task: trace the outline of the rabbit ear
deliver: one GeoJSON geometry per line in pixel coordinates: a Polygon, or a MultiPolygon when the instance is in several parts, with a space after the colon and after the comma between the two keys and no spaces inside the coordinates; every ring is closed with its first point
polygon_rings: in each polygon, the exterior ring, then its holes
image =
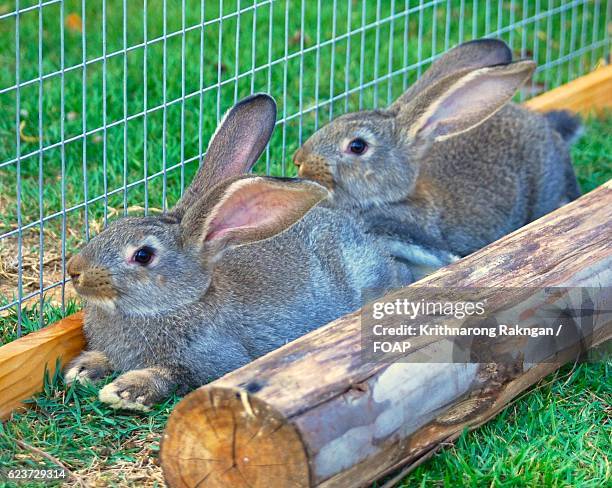
{"type": "Polygon", "coordinates": [[[448,51],[432,64],[426,72],[399,98],[390,106],[392,110],[397,109],[409,102],[418,94],[434,83],[454,73],[499,65],[508,64],[512,61],[512,52],[505,42],[495,39],[479,39],[463,43],[448,51]]]}
{"type": "Polygon", "coordinates": [[[471,129],[485,121],[511,100],[516,91],[531,75],[536,67],[533,61],[521,61],[508,65],[481,69],[458,76],[451,75],[429,88],[401,110],[397,116],[400,127],[405,127],[410,140],[441,141],[471,129]]]}
{"type": "Polygon", "coordinates": [[[194,180],[172,212],[182,217],[187,208],[219,182],[229,177],[245,174],[249,172],[265,148],[272,134],[276,120],[276,104],[273,98],[266,94],[255,94],[240,101],[227,112],[210,141],[203,164],[194,180]]]}
{"type": "Polygon", "coordinates": [[[200,202],[190,209],[183,220],[184,232],[187,240],[198,246],[212,248],[212,254],[218,256],[227,248],[251,243],[270,238],[286,230],[298,221],[314,206],[330,194],[325,188],[313,182],[294,179],[280,179],[265,177],[247,177],[233,181],[217,195],[204,199],[200,208],[200,202]]]}

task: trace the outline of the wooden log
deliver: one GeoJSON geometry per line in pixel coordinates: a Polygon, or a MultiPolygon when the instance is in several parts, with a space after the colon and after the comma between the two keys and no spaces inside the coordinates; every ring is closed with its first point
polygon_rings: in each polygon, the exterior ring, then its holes
{"type": "MultiPolygon", "coordinates": [[[[29,387],[13,389],[14,376],[3,378],[2,367],[0,363],[0,414],[0,419],[10,415],[10,405],[21,406],[21,401],[42,389],[43,375],[34,378],[33,371],[44,371],[45,365],[54,365],[59,357],[68,360],[78,353],[74,344],[83,344],[81,329],[82,325],[82,314],[77,314],[67,319],[71,325],[67,328],[64,321],[47,326],[43,335],[30,334],[20,339],[18,349],[9,344],[0,347],[0,357],[10,357],[13,365],[34,361],[30,366],[32,372],[27,382],[29,387]],[[49,349],[45,346],[45,355],[34,357],[28,351],[40,347],[47,339],[53,343],[49,349]],[[11,386],[11,395],[4,394],[11,386]]],[[[526,102],[527,106],[535,110],[546,110],[566,108],[584,113],[612,106],[612,67],[606,66],[526,102]]]]}
{"type": "Polygon", "coordinates": [[[58,360],[62,366],[79,354],[85,345],[85,341],[82,331],[82,311],[68,317],[53,325],[27,335],[0,347],[0,419],[7,418],[13,410],[23,405],[22,401],[41,390],[45,369],[53,376],[58,360]]]}
{"type": "MultiPolygon", "coordinates": [[[[424,363],[412,357],[435,349],[443,338],[416,338],[414,347],[404,357],[404,362],[363,362],[361,355],[360,313],[353,313],[309,334],[189,394],[173,411],[162,440],[161,459],[166,479],[170,487],[365,486],[405,465],[414,466],[445,442],[456,438],[466,428],[475,428],[499,412],[513,397],[578,354],[578,344],[554,344],[544,355],[546,361],[530,363],[525,345],[506,336],[493,346],[495,358],[510,341],[511,361],[479,363],[424,363]]],[[[489,305],[502,307],[518,297],[528,287],[601,287],[610,305],[612,278],[612,181],[576,201],[503,238],[472,255],[387,298],[391,302],[397,296],[420,296],[425,287],[453,288],[458,287],[486,287],[489,305]]],[[[612,338],[612,319],[609,313],[589,333],[591,344],[599,344],[612,338]]],[[[523,304],[522,316],[528,317],[547,303],[538,300],[523,304]]]]}

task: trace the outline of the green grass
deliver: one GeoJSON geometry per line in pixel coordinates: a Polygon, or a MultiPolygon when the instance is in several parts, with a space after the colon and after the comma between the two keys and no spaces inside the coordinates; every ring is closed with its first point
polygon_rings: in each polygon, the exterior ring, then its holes
{"type": "MultiPolygon", "coordinates": [[[[490,422],[476,431],[464,434],[452,445],[443,450],[405,479],[399,486],[406,488],[414,486],[560,486],[603,487],[612,474],[608,458],[611,434],[610,419],[612,396],[611,363],[569,365],[544,379],[490,422]]],[[[169,414],[178,399],[172,398],[146,415],[136,415],[113,411],[98,402],[95,387],[76,385],[66,389],[59,376],[46,383],[44,392],[31,401],[32,409],[14,415],[12,420],[0,426],[0,466],[6,469],[53,467],[52,463],[19,446],[16,439],[42,450],[62,461],[78,476],[87,481],[109,486],[125,485],[144,486],[146,476],[149,486],[158,486],[159,470],[156,466],[160,436],[169,414]]]]}
{"type": "MultiPolygon", "coordinates": [[[[135,207],[164,208],[175,203],[197,169],[197,160],[225,109],[252,91],[268,91],[278,100],[279,118],[288,118],[276,128],[267,153],[255,171],[294,175],[290,157],[301,141],[327,120],[346,111],[387,105],[428,66],[430,57],[463,40],[483,36],[501,27],[501,37],[512,45],[516,57],[529,56],[540,63],[553,62],[552,68],[537,73],[526,94],[545,90],[591,70],[607,56],[605,8],[599,1],[573,7],[551,0],[512,2],[504,0],[500,12],[495,2],[462,2],[425,2],[421,13],[416,2],[381,1],[379,13],[373,2],[339,1],[334,15],[332,2],[322,2],[319,17],[315,3],[306,3],[302,30],[300,14],[302,3],[296,0],[259,5],[254,16],[253,0],[240,0],[241,16],[234,15],[239,0],[223,0],[221,12],[218,0],[204,1],[204,29],[196,28],[179,35],[183,25],[181,0],[167,0],[167,23],[163,26],[163,0],[148,0],[146,30],[141,2],[127,2],[125,44],[129,49],[124,67],[122,53],[101,60],[104,53],[113,55],[124,48],[123,0],[105,0],[106,16],[102,16],[102,0],[89,0],[84,14],[79,0],[65,0],[63,16],[78,14],[84,19],[84,35],[73,28],[64,27],[64,51],[61,42],[63,21],[59,3],[28,11],[19,15],[19,73],[16,69],[16,19],[12,16],[0,20],[0,93],[0,145],[0,235],[18,227],[17,178],[21,178],[21,224],[32,226],[23,233],[23,254],[39,255],[40,216],[58,215],[44,222],[45,255],[60,254],[63,237],[68,255],[103,227],[104,221],[135,207]],[[17,146],[16,117],[17,91],[13,88],[16,82],[27,83],[19,91],[20,120],[26,137],[17,146]],[[569,52],[595,41],[600,46],[564,61],[569,52]],[[328,100],[333,95],[341,98],[314,111],[315,103],[328,100]],[[551,17],[537,17],[536,6],[541,13],[552,8],[551,17]],[[62,208],[75,208],[67,212],[64,232],[62,208]],[[39,67],[38,43],[42,41],[42,59],[39,67]],[[67,70],[63,78],[54,74],[63,67],[67,70]],[[20,164],[4,164],[16,158],[21,154],[20,164]],[[170,35],[165,44],[159,37],[165,32],[170,35]],[[41,85],[36,79],[41,71],[45,78],[41,85]],[[163,111],[164,94],[170,106],[163,111]],[[103,131],[105,102],[107,128],[103,131]],[[80,138],[84,128],[93,133],[80,138]],[[85,79],[81,63],[87,61],[85,79]],[[85,195],[93,202],[84,207],[85,195]],[[444,35],[447,18],[451,29],[444,35]],[[158,176],[142,181],[145,174],[158,176]],[[189,96],[181,104],[182,92],[189,96]],[[43,27],[39,40],[39,20],[43,27]],[[337,42],[329,42],[335,32],[337,42]],[[191,160],[182,167],[180,160],[191,160]],[[222,13],[225,20],[215,21],[222,13]]],[[[578,167],[585,191],[610,176],[610,162],[603,156],[596,160],[585,151],[584,172],[578,167]]],[[[195,26],[202,20],[201,0],[185,0],[185,27],[195,26]]],[[[12,302],[18,294],[16,282],[3,278],[0,265],[0,304],[12,302]]],[[[15,259],[4,247],[16,246],[17,236],[0,239],[0,259],[15,259]]],[[[36,281],[23,289],[25,295],[38,290],[37,269],[29,276],[36,281]]],[[[609,117],[602,122],[600,142],[610,147],[605,132],[609,117]]],[[[0,2],[0,16],[13,9],[13,3],[0,2]]],[[[37,0],[21,0],[21,9],[37,5],[37,0]]],[[[47,284],[59,277],[47,273],[47,284]]]]}
{"type": "MultiPolygon", "coordinates": [[[[152,461],[157,458],[160,434],[173,407],[178,399],[174,397],[156,407],[146,415],[141,416],[114,411],[97,401],[97,387],[84,385],[65,386],[59,374],[47,379],[43,392],[30,401],[31,407],[28,411],[15,415],[11,421],[0,425],[0,487],[11,486],[9,482],[3,482],[2,472],[11,469],[25,469],[58,468],[54,463],[37,455],[28,449],[33,446],[60,460],[75,475],[100,486],[114,486],[131,482],[135,486],[141,486],[146,481],[148,486],[164,486],[154,480],[160,480],[160,470],[152,461]],[[16,443],[15,439],[26,443],[28,447],[16,443]],[[147,481],[143,477],[151,477],[147,481]]],[[[49,486],[44,483],[32,483],[27,486],[49,486]]]]}
{"type": "MultiPolygon", "coordinates": [[[[373,55],[378,39],[374,27],[347,36],[347,5],[351,5],[351,31],[376,21],[376,4],[368,3],[364,17],[361,2],[338,2],[335,33],[343,39],[313,50],[317,37],[323,42],[332,36],[332,2],[322,2],[319,34],[315,4],[308,2],[304,19],[304,35],[296,36],[300,29],[299,2],[292,0],[286,29],[284,2],[274,3],[271,20],[269,5],[257,8],[255,53],[251,46],[253,14],[250,10],[240,15],[240,44],[236,46],[237,17],[227,17],[222,24],[210,22],[204,30],[205,51],[201,87],[224,83],[219,91],[210,89],[166,110],[155,109],[163,103],[163,44],[160,40],[147,48],[146,105],[143,71],[145,57],[143,47],[132,48],[127,58],[127,96],[123,92],[124,70],[122,56],[111,57],[106,64],[106,98],[103,93],[102,32],[101,2],[89,1],[85,18],[87,77],[84,86],[81,68],[66,72],[63,87],[59,76],[45,79],[41,103],[38,82],[20,89],[21,118],[27,138],[19,143],[22,156],[61,141],[61,97],[64,93],[64,139],[76,138],[63,146],[21,159],[20,167],[23,224],[62,210],[62,189],[67,208],[84,202],[84,174],[88,175],[88,199],[104,196],[104,189],[120,191],[108,197],[108,206],[119,211],[146,203],[151,209],[172,205],[195,173],[196,161],[166,171],[167,195],[162,194],[163,175],[140,184],[146,168],[149,175],[164,171],[184,159],[196,158],[212,133],[221,114],[238,98],[254,91],[268,91],[279,101],[279,117],[290,118],[275,131],[268,154],[256,168],[263,172],[268,164],[273,174],[293,174],[289,158],[301,141],[332,116],[362,107],[384,106],[418,76],[417,69],[372,83],[375,79],[444,50],[445,3],[410,15],[407,60],[403,56],[404,18],[380,27],[378,64],[373,55]],[[272,24],[271,60],[282,59],[287,36],[289,61],[250,74],[253,53],[256,67],[267,65],[270,19],[272,24]],[[124,103],[131,118],[125,130],[122,123],[79,139],[84,126],[90,131],[101,128],[104,98],[108,125],[124,119],[124,103]],[[352,92],[334,103],[295,117],[301,108],[309,109],[331,96],[330,85],[337,96],[348,88],[352,92]],[[39,208],[39,163],[43,163],[43,209],[39,208]],[[42,107],[42,141],[38,137],[39,103],[42,107]],[[420,23],[423,38],[420,57],[416,40],[420,23]],[[217,64],[220,29],[222,38],[221,65],[217,64]],[[362,38],[366,57],[363,66],[359,63],[362,38]],[[363,91],[356,90],[361,80],[368,85],[363,91]],[[147,107],[146,130],[141,112],[147,107]],[[88,103],[83,112],[83,89],[88,103]]],[[[402,486],[458,485],[479,486],[602,486],[609,477],[610,399],[609,364],[581,364],[573,370],[568,367],[546,379],[483,428],[463,436],[406,479],[402,486]]],[[[66,390],[59,377],[49,379],[43,393],[31,400],[33,408],[0,425],[0,468],[52,466],[48,461],[17,445],[16,438],[57,458],[84,479],[111,486],[155,484],[160,472],[153,462],[163,427],[176,397],[146,415],[130,415],[109,410],[96,400],[97,388],[77,386],[66,390]]],[[[524,35],[527,55],[540,61],[554,60],[582,42],[605,39],[605,8],[589,3],[513,29],[505,29],[502,38],[512,43],[518,57],[524,35]],[[578,27],[572,42],[572,24],[578,27]]],[[[587,192],[612,177],[612,113],[588,121],[584,137],[573,147],[573,160],[582,189],[587,192]]],[[[166,41],[166,101],[178,100],[184,84],[187,95],[200,89],[200,29],[186,32],[184,51],[178,35],[166,41]],[[183,78],[181,58],[187,59],[183,78]]],[[[533,86],[538,90],[555,86],[593,68],[606,53],[604,46],[537,74],[533,86]]],[[[19,78],[22,82],[38,76],[38,10],[32,10],[20,16],[21,64],[19,78]]],[[[60,69],[60,12],[58,4],[43,8],[43,73],[50,74],[60,69]]],[[[67,214],[67,249],[69,253],[84,240],[86,215],[91,232],[96,232],[104,221],[105,207],[103,199],[67,214]]],[[[0,167],[0,235],[17,225],[17,166],[0,167]]],[[[0,163],[16,158],[15,90],[0,94],[0,163]]],[[[465,2],[463,29],[459,27],[460,2],[452,0],[450,44],[486,34],[485,4],[481,1],[474,25],[472,2],[465,2]]],[[[0,19],[0,91],[15,84],[15,19],[0,19]]],[[[107,54],[123,48],[123,17],[120,0],[107,0],[107,54]]],[[[493,7],[488,30],[535,14],[535,2],[505,2],[500,15],[493,7]]],[[[127,44],[134,47],[144,40],[142,3],[128,1],[127,44]]],[[[65,30],[65,67],[78,66],[83,57],[81,33],[65,30]]],[[[147,40],[163,34],[162,0],[148,0],[147,40]]],[[[62,219],[60,215],[46,223],[46,249],[59,249],[62,219]]],[[[0,344],[16,338],[16,314],[0,315],[0,344]]],[[[180,1],[168,0],[167,33],[181,29],[180,1]]],[[[23,310],[23,333],[39,328],[39,310],[34,304],[23,310]]],[[[200,0],[186,0],[186,26],[200,22],[200,0]]],[[[61,308],[45,303],[43,323],[51,323],[65,315],[61,308]]],[[[206,2],[205,21],[219,16],[219,1],[206,2]]],[[[81,13],[79,0],[66,0],[64,14],[81,13]]],[[[236,0],[224,0],[224,16],[236,10],[236,0]]],[[[391,2],[381,1],[381,18],[390,14],[391,2]]],[[[540,8],[559,7],[559,2],[539,1],[540,8]]],[[[69,302],[64,313],[72,313],[80,305],[69,302]]],[[[404,11],[404,2],[396,1],[396,15],[404,11]]],[[[26,251],[37,254],[35,239],[26,251]]],[[[13,6],[0,2],[0,14],[13,6]]],[[[37,2],[20,1],[22,9],[37,2]]],[[[36,237],[40,228],[35,225],[30,232],[36,237]]],[[[253,3],[241,0],[242,9],[253,3]]],[[[10,301],[16,292],[0,299],[10,301]]]]}
{"type": "MultiPolygon", "coordinates": [[[[51,324],[79,310],[81,306],[80,302],[73,300],[68,300],[64,308],[45,302],[43,306],[43,324],[51,324]]],[[[22,308],[21,336],[23,336],[40,328],[40,308],[38,303],[27,305],[22,308]]],[[[10,313],[6,317],[0,318],[0,346],[14,340],[18,337],[17,327],[18,321],[18,315],[15,313],[10,313]]]]}
{"type": "MultiPolygon", "coordinates": [[[[239,29],[235,12],[238,0],[224,0],[222,25],[211,20],[219,16],[219,1],[205,1],[204,49],[201,66],[200,29],[189,30],[184,37],[176,34],[165,42],[157,41],[144,50],[143,8],[140,2],[128,2],[126,95],[123,90],[124,74],[123,55],[108,58],[103,77],[103,25],[106,25],[106,54],[123,49],[123,16],[121,0],[106,0],[107,22],[103,24],[101,2],[89,2],[85,18],[86,46],[83,54],[81,32],[65,29],[64,65],[68,70],[63,79],[56,75],[20,88],[21,119],[27,139],[20,142],[21,165],[23,225],[37,221],[41,212],[46,215],[62,211],[62,189],[67,208],[83,203],[85,196],[98,201],[68,213],[68,227],[83,237],[85,216],[92,224],[105,217],[105,190],[117,192],[108,196],[108,206],[117,209],[144,204],[146,190],[149,207],[161,208],[173,204],[196,170],[196,161],[170,169],[182,159],[197,158],[213,131],[220,115],[239,98],[254,91],[268,91],[279,101],[279,115],[290,119],[273,134],[268,159],[256,168],[262,172],[268,163],[273,174],[294,173],[289,158],[304,137],[332,116],[362,107],[384,106],[403,91],[429,63],[374,83],[378,79],[445,50],[446,2],[408,14],[408,49],[404,59],[405,2],[380,1],[380,19],[388,17],[394,4],[395,22],[383,21],[376,35],[376,5],[367,1],[364,15],[361,2],[339,2],[335,18],[331,2],[323,2],[318,28],[316,5],[309,1],[304,16],[304,33],[300,36],[300,2],[290,0],[287,27],[285,2],[259,6],[256,11],[256,43],[252,45],[253,9],[241,13],[239,29]],[[348,86],[349,96],[296,117],[300,109],[312,109],[316,102],[344,93],[348,86]],[[64,103],[64,146],[45,150],[42,157],[27,154],[62,141],[62,92],[64,103]],[[159,108],[164,100],[176,102],[184,91],[187,95],[204,88],[204,93],[170,105],[166,111],[159,108]],[[91,131],[103,127],[105,101],[108,128],[79,139],[84,127],[91,131]],[[43,164],[42,210],[39,206],[39,164],[43,164]],[[284,58],[286,37],[288,62],[266,67],[269,54],[272,62],[284,58]],[[146,169],[148,175],[162,172],[164,176],[141,182],[146,169]],[[79,63],[88,60],[85,84],[79,63]],[[335,19],[336,43],[325,43],[331,38],[335,19]],[[423,33],[420,51],[416,40],[419,30],[423,33]],[[124,103],[129,122],[123,125],[124,103]],[[266,43],[270,34],[273,40],[270,52],[266,43]],[[148,109],[145,134],[143,110],[148,109]],[[366,57],[360,64],[362,42],[366,57]],[[325,45],[315,50],[317,38],[325,45]],[[146,84],[143,75],[145,60],[147,64],[146,84]],[[356,91],[362,80],[367,88],[356,91]],[[346,19],[351,4],[350,27],[346,19]],[[217,61],[221,36],[221,60],[217,61]],[[251,76],[254,56],[256,73],[251,76]],[[43,120],[39,135],[39,114],[43,120]],[[167,194],[161,188],[167,180],[167,194]],[[83,111],[83,92],[87,103],[83,111]],[[164,85],[164,50],[166,58],[164,85]]],[[[493,8],[487,22],[485,5],[480,5],[474,20],[472,2],[465,2],[463,23],[455,21],[462,12],[461,2],[452,0],[450,13],[449,45],[495,30],[501,22],[503,39],[512,43],[516,56],[527,55],[542,63],[558,59],[585,42],[605,40],[605,14],[599,2],[562,10],[556,1],[540,0],[540,9],[555,8],[555,15],[509,29],[509,22],[535,17],[537,2],[504,2],[502,11],[493,8]]],[[[38,76],[39,13],[36,9],[20,15],[20,62],[19,79],[22,83],[38,76]]],[[[533,86],[538,90],[554,86],[591,69],[605,56],[605,45],[537,74],[533,86]]],[[[43,45],[42,74],[49,75],[61,69],[60,5],[54,4],[42,9],[43,45]]],[[[0,93],[0,164],[17,156],[16,131],[16,91],[0,93]]],[[[15,18],[0,19],[0,90],[15,85],[15,18]]],[[[16,226],[16,164],[0,169],[0,193],[3,210],[0,214],[0,233],[16,226]]],[[[149,0],[146,40],[156,39],[163,34],[162,0],[149,0]]],[[[180,0],[168,0],[166,33],[177,32],[182,26],[180,0]]],[[[186,27],[200,22],[200,0],[186,0],[186,27]]],[[[82,14],[79,0],[66,0],[64,14],[82,14]]],[[[59,234],[60,216],[45,225],[59,234]]],[[[253,1],[241,0],[240,7],[247,10],[253,1]]],[[[37,2],[31,0],[20,2],[22,9],[37,2]]]]}
{"type": "Polygon", "coordinates": [[[602,487],[608,483],[612,474],[609,456],[612,431],[610,424],[610,407],[612,400],[612,383],[609,364],[582,364],[573,369],[569,365],[545,379],[483,427],[472,433],[465,433],[449,448],[434,456],[433,460],[419,467],[398,486],[404,488],[422,486],[559,486],[602,487]]]}
{"type": "Polygon", "coordinates": [[[572,161],[583,193],[588,192],[612,178],[612,112],[608,111],[599,118],[592,118],[586,121],[584,134],[574,145],[572,149],[572,161]]]}

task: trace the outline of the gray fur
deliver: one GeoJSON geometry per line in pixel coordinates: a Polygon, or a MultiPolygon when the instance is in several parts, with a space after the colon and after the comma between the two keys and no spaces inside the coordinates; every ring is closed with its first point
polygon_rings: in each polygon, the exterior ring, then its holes
{"type": "MultiPolygon", "coordinates": [[[[184,392],[218,377],[344,314],[359,308],[372,290],[384,291],[413,281],[409,269],[392,258],[374,236],[366,234],[359,217],[316,205],[327,193],[321,186],[311,182],[235,175],[206,191],[180,212],[158,217],[131,217],[118,220],[89,242],[67,265],[77,289],[86,281],[88,293],[84,328],[88,351],[68,365],[66,377],[96,380],[107,368],[124,374],[100,391],[100,399],[114,407],[142,410],[163,399],[175,389],[184,392]],[[211,233],[210,229],[224,213],[217,209],[233,205],[230,197],[255,184],[259,196],[268,188],[291,191],[295,209],[279,219],[273,232],[247,226],[225,235],[211,233]],[[144,245],[155,247],[155,260],[145,267],[130,261],[130,253],[144,245]],[[96,296],[96,281],[105,295],[96,296]]],[[[243,167],[251,166],[259,156],[254,150],[243,167]]],[[[214,145],[231,142],[215,136],[214,145]]],[[[273,211],[286,207],[277,203],[273,211]]],[[[239,202],[238,213],[245,202],[239,202]]]]}
{"type": "Polygon", "coordinates": [[[134,219],[122,219],[95,238],[82,250],[82,254],[90,263],[115,270],[116,286],[121,291],[113,310],[90,303],[86,309],[85,332],[89,349],[105,352],[114,370],[121,372],[155,366],[164,366],[180,373],[176,383],[188,388],[204,384],[309,331],[361,306],[362,294],[366,289],[383,289],[410,281],[410,277],[377,247],[372,237],[364,234],[353,219],[340,217],[339,213],[323,207],[315,207],[302,220],[285,232],[271,239],[227,251],[212,270],[188,249],[181,248],[180,224],[147,225],[134,219]],[[171,252],[161,257],[163,264],[153,270],[137,269],[132,272],[127,265],[121,265],[118,251],[130,243],[138,243],[141,228],[148,235],[156,236],[171,252]],[[294,260],[294,253],[298,253],[304,259],[294,260]],[[164,277],[164,285],[159,284],[158,277],[164,277]]]}
{"type": "MultiPolygon", "coordinates": [[[[579,196],[579,191],[571,164],[568,143],[552,119],[507,102],[535,66],[528,61],[473,69],[462,56],[460,45],[432,66],[435,76],[426,77],[433,83],[409,91],[388,109],[347,114],[339,117],[315,133],[296,153],[294,160],[299,167],[299,176],[321,182],[332,191],[331,207],[344,209],[360,216],[366,223],[370,233],[387,238],[394,255],[417,266],[430,265],[432,255],[442,257],[440,264],[449,264],[457,256],[465,256],[579,196]],[[434,123],[425,131],[419,128],[423,114],[439,100],[444,100],[462,80],[485,79],[484,92],[477,83],[464,114],[434,123]],[[350,154],[343,145],[356,137],[364,138],[369,144],[368,150],[360,156],[350,154]],[[421,247],[423,260],[415,259],[415,247],[421,247]],[[499,83],[499,95],[491,88],[492,83],[499,83]],[[481,92],[485,100],[479,108],[481,92]],[[476,122],[465,121],[470,117],[476,122]]],[[[498,42],[493,44],[479,44],[477,49],[494,48],[498,54],[489,57],[498,62],[504,57],[498,42]]],[[[475,47],[471,44],[465,53],[472,55],[475,47]]]]}

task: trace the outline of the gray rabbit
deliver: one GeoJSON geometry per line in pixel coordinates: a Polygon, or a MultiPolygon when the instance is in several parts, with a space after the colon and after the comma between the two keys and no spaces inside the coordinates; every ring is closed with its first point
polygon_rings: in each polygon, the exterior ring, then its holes
{"type": "Polygon", "coordinates": [[[319,182],[332,192],[331,207],[345,209],[362,216],[370,232],[387,239],[388,248],[394,255],[411,263],[416,275],[420,275],[471,253],[510,232],[578,197],[580,193],[570,160],[569,143],[579,132],[581,120],[567,112],[551,112],[541,115],[509,102],[516,91],[531,75],[535,67],[532,61],[512,62],[511,52],[504,42],[496,40],[478,40],[459,45],[437,60],[424,75],[387,109],[353,113],[338,117],[308,139],[294,156],[299,176],[319,182]]]}
{"type": "Polygon", "coordinates": [[[267,95],[253,95],[231,108],[210,142],[204,164],[185,195],[168,214],[155,217],[129,217],[118,220],[89,242],[67,265],[76,290],[87,300],[84,328],[88,349],[66,367],[66,380],[95,381],[114,371],[123,373],[100,391],[100,399],[116,408],[146,410],[176,390],[184,392],[216,378],[305,333],[359,307],[367,289],[383,289],[411,282],[410,271],[385,253],[372,236],[365,234],[359,221],[335,210],[316,205],[328,196],[328,190],[314,182],[246,175],[265,147],[275,125],[276,105],[267,95]]]}

